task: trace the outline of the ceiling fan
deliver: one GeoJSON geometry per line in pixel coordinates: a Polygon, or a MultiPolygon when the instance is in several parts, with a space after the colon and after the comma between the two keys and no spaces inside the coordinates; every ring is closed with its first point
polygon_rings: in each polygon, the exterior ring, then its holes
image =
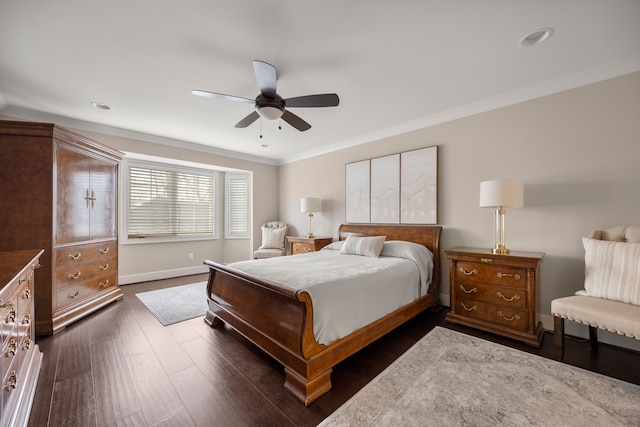
{"type": "Polygon", "coordinates": [[[337,106],[340,102],[336,93],[309,95],[284,99],[276,93],[277,81],[276,69],[273,65],[254,59],[253,63],[256,79],[261,93],[254,99],[240,97],[196,89],[191,90],[192,94],[200,96],[224,99],[233,101],[254,103],[256,110],[235,124],[236,128],[246,128],[261,117],[270,120],[275,120],[281,118],[299,131],[305,131],[311,128],[311,125],[287,109],[292,108],[327,107],[337,106]]]}

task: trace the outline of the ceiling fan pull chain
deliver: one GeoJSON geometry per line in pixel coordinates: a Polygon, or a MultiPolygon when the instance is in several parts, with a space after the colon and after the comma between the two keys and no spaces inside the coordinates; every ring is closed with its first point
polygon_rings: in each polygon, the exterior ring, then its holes
{"type": "Polygon", "coordinates": [[[281,130],[282,129],[281,124],[281,119],[280,117],[279,122],[278,129],[281,130]]]}
{"type": "Polygon", "coordinates": [[[262,131],[262,123],[263,121],[261,117],[260,120],[260,134],[259,138],[261,139],[263,138],[262,131]]]}

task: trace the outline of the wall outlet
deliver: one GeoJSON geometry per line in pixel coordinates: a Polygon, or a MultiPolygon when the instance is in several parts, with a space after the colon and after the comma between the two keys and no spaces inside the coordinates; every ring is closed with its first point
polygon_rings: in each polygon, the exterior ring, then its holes
{"type": "Polygon", "coordinates": [[[193,260],[194,258],[194,254],[192,253],[188,253],[188,260],[193,260]]]}

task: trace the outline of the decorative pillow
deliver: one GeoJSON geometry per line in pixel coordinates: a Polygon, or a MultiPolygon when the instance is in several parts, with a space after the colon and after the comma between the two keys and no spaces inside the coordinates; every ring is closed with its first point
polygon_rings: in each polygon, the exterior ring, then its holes
{"type": "Polygon", "coordinates": [[[632,304],[640,305],[640,243],[605,241],[595,239],[583,238],[583,243],[585,250],[585,292],[590,296],[614,300],[632,304]]]}
{"type": "Polygon", "coordinates": [[[386,236],[376,236],[364,237],[348,236],[340,251],[341,254],[359,255],[379,258],[386,236]]]}
{"type": "Polygon", "coordinates": [[[287,227],[277,228],[269,228],[262,226],[262,244],[258,249],[284,249],[284,242],[287,230],[287,227]]]}
{"type": "Polygon", "coordinates": [[[340,251],[342,248],[344,244],[344,241],[335,241],[337,242],[333,242],[323,247],[321,250],[329,250],[340,251]]]}

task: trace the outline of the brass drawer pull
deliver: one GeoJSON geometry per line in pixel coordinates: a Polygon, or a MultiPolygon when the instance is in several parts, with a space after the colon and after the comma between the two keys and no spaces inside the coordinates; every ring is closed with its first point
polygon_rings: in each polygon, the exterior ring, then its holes
{"type": "Polygon", "coordinates": [[[498,297],[501,298],[506,301],[510,302],[515,300],[516,301],[520,299],[519,295],[515,294],[513,297],[509,298],[505,297],[506,296],[499,291],[497,294],[498,297]]]}
{"type": "Polygon", "coordinates": [[[512,277],[517,280],[519,280],[521,276],[518,274],[511,274],[498,272],[497,275],[499,278],[508,277],[512,277]]]}
{"type": "Polygon", "coordinates": [[[19,280],[19,284],[21,285],[25,282],[31,279],[29,278],[31,277],[23,278],[25,277],[21,277],[19,280]]]}
{"type": "Polygon", "coordinates": [[[73,260],[78,260],[81,256],[81,252],[77,252],[77,254],[75,255],[69,254],[68,257],[69,258],[73,260]]]}
{"type": "Polygon", "coordinates": [[[69,300],[70,299],[74,299],[79,296],[80,292],[79,290],[77,291],[73,294],[68,295],[69,300]]]}
{"type": "Polygon", "coordinates": [[[7,346],[7,350],[4,353],[4,357],[7,358],[16,354],[17,349],[17,345],[16,338],[12,337],[9,342],[7,346]]]}
{"type": "Polygon", "coordinates": [[[81,273],[79,270],[75,275],[71,274],[68,274],[68,279],[74,279],[74,280],[79,278],[81,274],[81,273]]]}
{"type": "Polygon", "coordinates": [[[468,272],[462,267],[460,267],[459,270],[464,274],[468,276],[475,275],[479,274],[477,269],[474,269],[468,272]]]}
{"type": "Polygon", "coordinates": [[[471,306],[473,307],[468,308],[464,303],[465,302],[461,302],[461,305],[463,309],[469,312],[477,310],[479,308],[475,305],[471,306]]]}
{"type": "Polygon", "coordinates": [[[23,316],[22,321],[21,319],[21,324],[25,325],[30,323],[31,322],[31,318],[30,313],[25,313],[23,316]]]}
{"type": "Polygon", "coordinates": [[[109,264],[108,263],[105,265],[101,265],[100,264],[99,269],[103,271],[108,269],[109,268],[109,264]]]}
{"type": "Polygon", "coordinates": [[[31,292],[29,287],[28,287],[24,289],[21,295],[22,299],[29,299],[31,295],[31,292]]]}
{"type": "Polygon", "coordinates": [[[486,258],[482,257],[484,258],[480,258],[480,261],[484,263],[492,263],[493,260],[490,258],[486,258]]]}
{"type": "Polygon", "coordinates": [[[15,306],[13,302],[11,301],[6,302],[6,303],[1,300],[0,301],[0,308],[8,308],[11,310],[15,310],[15,306]]]}
{"type": "Polygon", "coordinates": [[[109,285],[109,281],[107,278],[107,280],[103,282],[99,282],[99,287],[107,287],[109,285]]]}
{"type": "Polygon", "coordinates": [[[11,323],[15,321],[16,316],[16,312],[15,308],[12,308],[5,318],[5,323],[11,323]]]}
{"type": "Polygon", "coordinates": [[[9,377],[8,376],[7,382],[4,386],[5,390],[9,392],[13,389],[15,389],[17,384],[17,374],[15,370],[12,370],[9,377]]]}
{"type": "Polygon", "coordinates": [[[41,264],[39,263],[35,263],[37,264],[32,265],[32,269],[34,270],[40,268],[41,266],[41,264]]]}
{"type": "Polygon", "coordinates": [[[466,289],[463,285],[459,285],[459,287],[464,293],[468,294],[472,293],[476,293],[478,291],[476,287],[474,287],[469,290],[466,289]]]}
{"type": "Polygon", "coordinates": [[[109,251],[109,247],[107,247],[103,249],[99,249],[99,252],[103,254],[107,254],[109,251]]]}
{"type": "Polygon", "coordinates": [[[28,336],[26,336],[21,347],[21,348],[23,351],[28,350],[31,346],[32,341],[30,337],[28,336]]]}
{"type": "Polygon", "coordinates": [[[505,320],[510,321],[519,320],[520,318],[521,317],[517,314],[516,314],[511,317],[506,317],[500,310],[499,312],[498,310],[497,315],[505,320]]]}

